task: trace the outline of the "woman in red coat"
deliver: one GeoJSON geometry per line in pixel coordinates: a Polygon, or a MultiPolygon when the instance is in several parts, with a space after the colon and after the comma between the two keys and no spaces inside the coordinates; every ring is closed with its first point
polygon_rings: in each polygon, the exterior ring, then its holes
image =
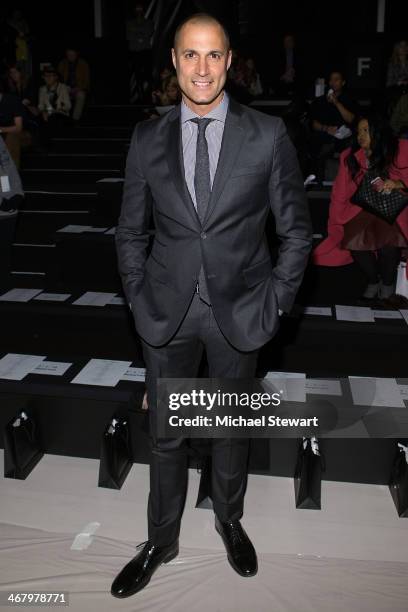
{"type": "Polygon", "coordinates": [[[326,266],[340,266],[356,262],[366,275],[368,284],[362,298],[369,300],[377,298],[386,299],[394,293],[396,272],[401,254],[401,248],[408,247],[408,206],[403,210],[392,225],[349,201],[357,189],[368,167],[384,179],[383,190],[389,192],[394,189],[408,189],[408,140],[397,140],[386,122],[380,117],[373,115],[359,119],[354,144],[341,153],[339,170],[332,189],[328,225],[328,237],[317,246],[312,255],[313,263],[326,266]]]}

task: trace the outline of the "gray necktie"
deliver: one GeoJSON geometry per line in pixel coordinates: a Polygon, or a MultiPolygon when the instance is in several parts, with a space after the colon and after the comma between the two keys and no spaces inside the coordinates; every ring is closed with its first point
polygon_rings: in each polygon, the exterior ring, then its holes
{"type": "MultiPolygon", "coordinates": [[[[203,223],[209,202],[211,191],[211,186],[208,149],[207,142],[205,136],[205,131],[208,125],[213,119],[211,118],[194,118],[190,120],[198,125],[198,131],[196,151],[196,158],[194,179],[194,183],[197,211],[201,223],[203,223]]],[[[200,298],[209,305],[211,304],[208,292],[203,266],[201,266],[198,281],[200,298]]]]}
{"type": "Polygon", "coordinates": [[[196,150],[196,158],[194,180],[195,193],[197,206],[197,212],[201,222],[202,223],[204,219],[210,197],[211,189],[209,162],[208,148],[205,135],[205,131],[208,125],[213,119],[209,118],[194,118],[190,120],[198,125],[198,132],[196,150]]]}

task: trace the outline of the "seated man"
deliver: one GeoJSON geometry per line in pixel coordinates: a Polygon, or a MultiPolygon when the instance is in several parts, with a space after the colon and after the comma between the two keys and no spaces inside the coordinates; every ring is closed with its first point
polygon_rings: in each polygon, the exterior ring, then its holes
{"type": "Polygon", "coordinates": [[[51,65],[44,68],[42,76],[45,82],[44,86],[40,87],[38,108],[41,114],[41,136],[44,145],[49,146],[52,137],[59,128],[67,124],[70,119],[69,115],[71,107],[71,104],[68,87],[64,84],[60,82],[58,73],[51,65]]]}
{"type": "Polygon", "coordinates": [[[84,59],[80,58],[78,49],[72,48],[67,48],[65,54],[65,58],[58,63],[58,71],[61,76],[64,83],[69,87],[69,91],[73,106],[73,111],[72,118],[77,123],[81,118],[86,100],[90,87],[90,76],[89,65],[84,59]]]}
{"type": "Polygon", "coordinates": [[[15,95],[21,101],[23,113],[22,117],[23,121],[23,127],[20,139],[22,149],[38,145],[38,119],[39,111],[36,105],[34,90],[31,78],[27,77],[16,64],[12,64],[8,66],[7,75],[7,79],[5,85],[7,89],[7,93],[15,95]]]}
{"type": "Polygon", "coordinates": [[[20,163],[21,143],[21,136],[23,128],[23,122],[24,108],[18,97],[12,94],[8,94],[4,93],[0,84],[0,133],[16,166],[19,167],[20,163]]]}
{"type": "Polygon", "coordinates": [[[325,160],[336,151],[341,151],[349,146],[351,133],[348,129],[352,124],[358,112],[357,104],[352,100],[344,90],[345,82],[344,75],[339,71],[331,71],[329,79],[329,89],[327,93],[316,98],[312,103],[310,108],[311,130],[311,154],[315,162],[315,171],[318,181],[322,181],[324,177],[325,160]]]}

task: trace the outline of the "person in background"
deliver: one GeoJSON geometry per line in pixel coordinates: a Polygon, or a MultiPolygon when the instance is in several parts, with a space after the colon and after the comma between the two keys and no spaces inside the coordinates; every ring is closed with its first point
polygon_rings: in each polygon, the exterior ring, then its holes
{"type": "Polygon", "coordinates": [[[390,119],[390,123],[391,127],[396,135],[402,138],[408,138],[408,93],[404,93],[406,94],[401,95],[394,107],[391,114],[390,119]]]}
{"type": "Polygon", "coordinates": [[[12,11],[7,21],[8,25],[14,33],[15,55],[15,61],[24,74],[28,76],[31,74],[31,58],[29,42],[30,27],[22,11],[17,8],[12,11]]]}
{"type": "Polygon", "coordinates": [[[23,129],[21,135],[21,148],[29,147],[33,144],[38,144],[39,137],[38,130],[38,121],[39,111],[34,102],[34,95],[30,80],[20,69],[17,65],[10,65],[7,71],[7,79],[6,83],[7,93],[14,95],[19,99],[22,105],[23,115],[23,129]]]}
{"type": "Polygon", "coordinates": [[[313,165],[309,149],[309,138],[308,115],[309,106],[306,100],[295,96],[293,100],[287,105],[281,115],[286,127],[289,136],[296,149],[300,166],[302,171],[304,180],[312,173],[313,165]]]}
{"type": "Polygon", "coordinates": [[[4,291],[10,289],[11,255],[15,234],[18,212],[22,202],[24,194],[20,178],[16,167],[2,138],[0,138],[0,173],[2,178],[0,188],[0,290],[4,291]]]}
{"type": "Polygon", "coordinates": [[[7,93],[16,95],[29,112],[34,116],[38,116],[38,110],[34,102],[34,94],[31,79],[21,71],[17,64],[9,65],[7,72],[7,79],[6,83],[7,93]]]}
{"type": "Polygon", "coordinates": [[[25,75],[18,67],[17,65],[12,65],[8,67],[6,85],[7,93],[12,94],[18,97],[25,109],[24,123],[33,121],[35,122],[39,114],[39,111],[35,103],[35,98],[34,89],[30,78],[25,75]]]}
{"type": "Polygon", "coordinates": [[[63,81],[69,88],[69,93],[73,107],[72,118],[76,123],[80,121],[90,88],[90,71],[88,62],[81,58],[78,50],[73,47],[68,47],[65,52],[65,58],[60,61],[57,68],[58,72],[61,76],[63,81]]]}
{"type": "Polygon", "coordinates": [[[246,58],[244,56],[239,50],[235,49],[232,54],[232,60],[230,69],[228,71],[226,89],[236,100],[244,104],[247,104],[253,99],[249,91],[249,69],[246,58]]]}
{"type": "MultiPolygon", "coordinates": [[[[402,97],[407,95],[408,91],[408,43],[405,39],[394,44],[392,55],[388,64],[386,82],[386,88],[384,94],[383,107],[393,126],[401,129],[401,107],[400,102],[402,97]]],[[[406,103],[402,102],[402,108],[405,109],[406,103]]]]}
{"type": "Polygon", "coordinates": [[[356,262],[365,274],[367,285],[361,300],[387,300],[394,294],[397,267],[400,260],[401,248],[408,247],[408,207],[402,210],[396,220],[392,225],[373,214],[352,203],[351,200],[368,168],[375,171],[384,181],[381,191],[389,192],[396,189],[406,189],[408,185],[408,141],[397,139],[388,124],[381,116],[369,115],[359,120],[352,146],[341,153],[339,170],[332,191],[329,213],[328,236],[313,252],[312,260],[316,265],[339,266],[356,262]]]}
{"type": "Polygon", "coordinates": [[[279,78],[280,84],[281,85],[280,89],[284,88],[286,91],[288,93],[293,91],[296,76],[295,61],[295,37],[291,34],[286,34],[283,39],[284,60],[283,64],[285,68],[279,78]]]}
{"type": "Polygon", "coordinates": [[[6,9],[1,6],[0,9],[0,74],[5,74],[8,65],[16,62],[16,48],[15,41],[16,33],[14,28],[9,25],[6,13],[6,9]]]}
{"type": "Polygon", "coordinates": [[[21,137],[23,129],[23,117],[25,113],[24,107],[18,97],[12,94],[8,94],[4,92],[4,86],[0,82],[0,135],[4,141],[15,164],[18,168],[20,166],[21,144],[21,137]]]}
{"type": "Polygon", "coordinates": [[[234,80],[236,76],[237,67],[241,58],[241,54],[239,49],[235,47],[231,47],[231,63],[230,67],[228,71],[227,79],[230,80],[234,80]]]}
{"type": "Polygon", "coordinates": [[[254,59],[252,57],[248,57],[246,60],[247,76],[247,88],[250,95],[255,98],[263,94],[263,89],[259,73],[257,72],[254,59]]]}
{"type": "Polygon", "coordinates": [[[386,83],[386,87],[399,87],[408,85],[408,43],[406,40],[402,40],[394,44],[393,52],[388,65],[386,83]]]}
{"type": "Polygon", "coordinates": [[[152,93],[152,99],[154,104],[159,105],[165,106],[177,104],[181,98],[181,93],[178,84],[177,77],[175,74],[171,74],[165,78],[162,85],[162,90],[157,90],[152,93]]]}
{"type": "Polygon", "coordinates": [[[303,94],[305,75],[304,61],[302,59],[302,55],[299,50],[294,33],[286,32],[283,37],[279,49],[273,53],[272,62],[274,68],[269,88],[269,93],[281,96],[292,98],[294,94],[299,95],[303,94]]]}
{"type": "Polygon", "coordinates": [[[131,70],[131,101],[136,102],[143,99],[147,85],[151,79],[152,66],[151,45],[151,41],[154,30],[154,24],[152,20],[145,18],[144,13],[144,8],[142,2],[136,2],[133,9],[133,16],[126,21],[126,36],[129,54],[131,70]]]}
{"type": "Polygon", "coordinates": [[[171,66],[165,65],[161,70],[159,74],[160,89],[163,90],[163,85],[166,78],[170,76],[174,76],[176,74],[174,70],[171,66]]]}
{"type": "Polygon", "coordinates": [[[68,87],[60,81],[58,72],[51,65],[44,68],[42,75],[45,83],[39,90],[39,97],[38,108],[41,114],[41,138],[44,145],[49,147],[53,136],[60,128],[69,124],[70,117],[71,103],[68,87]]]}
{"type": "Polygon", "coordinates": [[[310,142],[311,154],[315,164],[315,173],[319,183],[324,179],[325,160],[336,151],[340,152],[350,145],[351,127],[358,112],[358,105],[350,98],[345,90],[346,81],[341,71],[334,70],[329,75],[329,89],[327,93],[316,98],[310,106],[309,117],[311,121],[311,133],[310,142]]]}

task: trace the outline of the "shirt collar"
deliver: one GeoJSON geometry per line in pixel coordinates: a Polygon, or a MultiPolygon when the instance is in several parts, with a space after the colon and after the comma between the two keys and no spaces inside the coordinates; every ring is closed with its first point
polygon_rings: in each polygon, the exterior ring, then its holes
{"type": "MultiPolygon", "coordinates": [[[[226,116],[228,108],[229,97],[226,91],[224,90],[222,99],[220,103],[210,111],[202,117],[215,119],[225,123],[226,116]]],[[[181,123],[188,121],[193,118],[201,116],[196,114],[193,110],[188,107],[182,99],[180,104],[181,108],[181,123]]]]}

